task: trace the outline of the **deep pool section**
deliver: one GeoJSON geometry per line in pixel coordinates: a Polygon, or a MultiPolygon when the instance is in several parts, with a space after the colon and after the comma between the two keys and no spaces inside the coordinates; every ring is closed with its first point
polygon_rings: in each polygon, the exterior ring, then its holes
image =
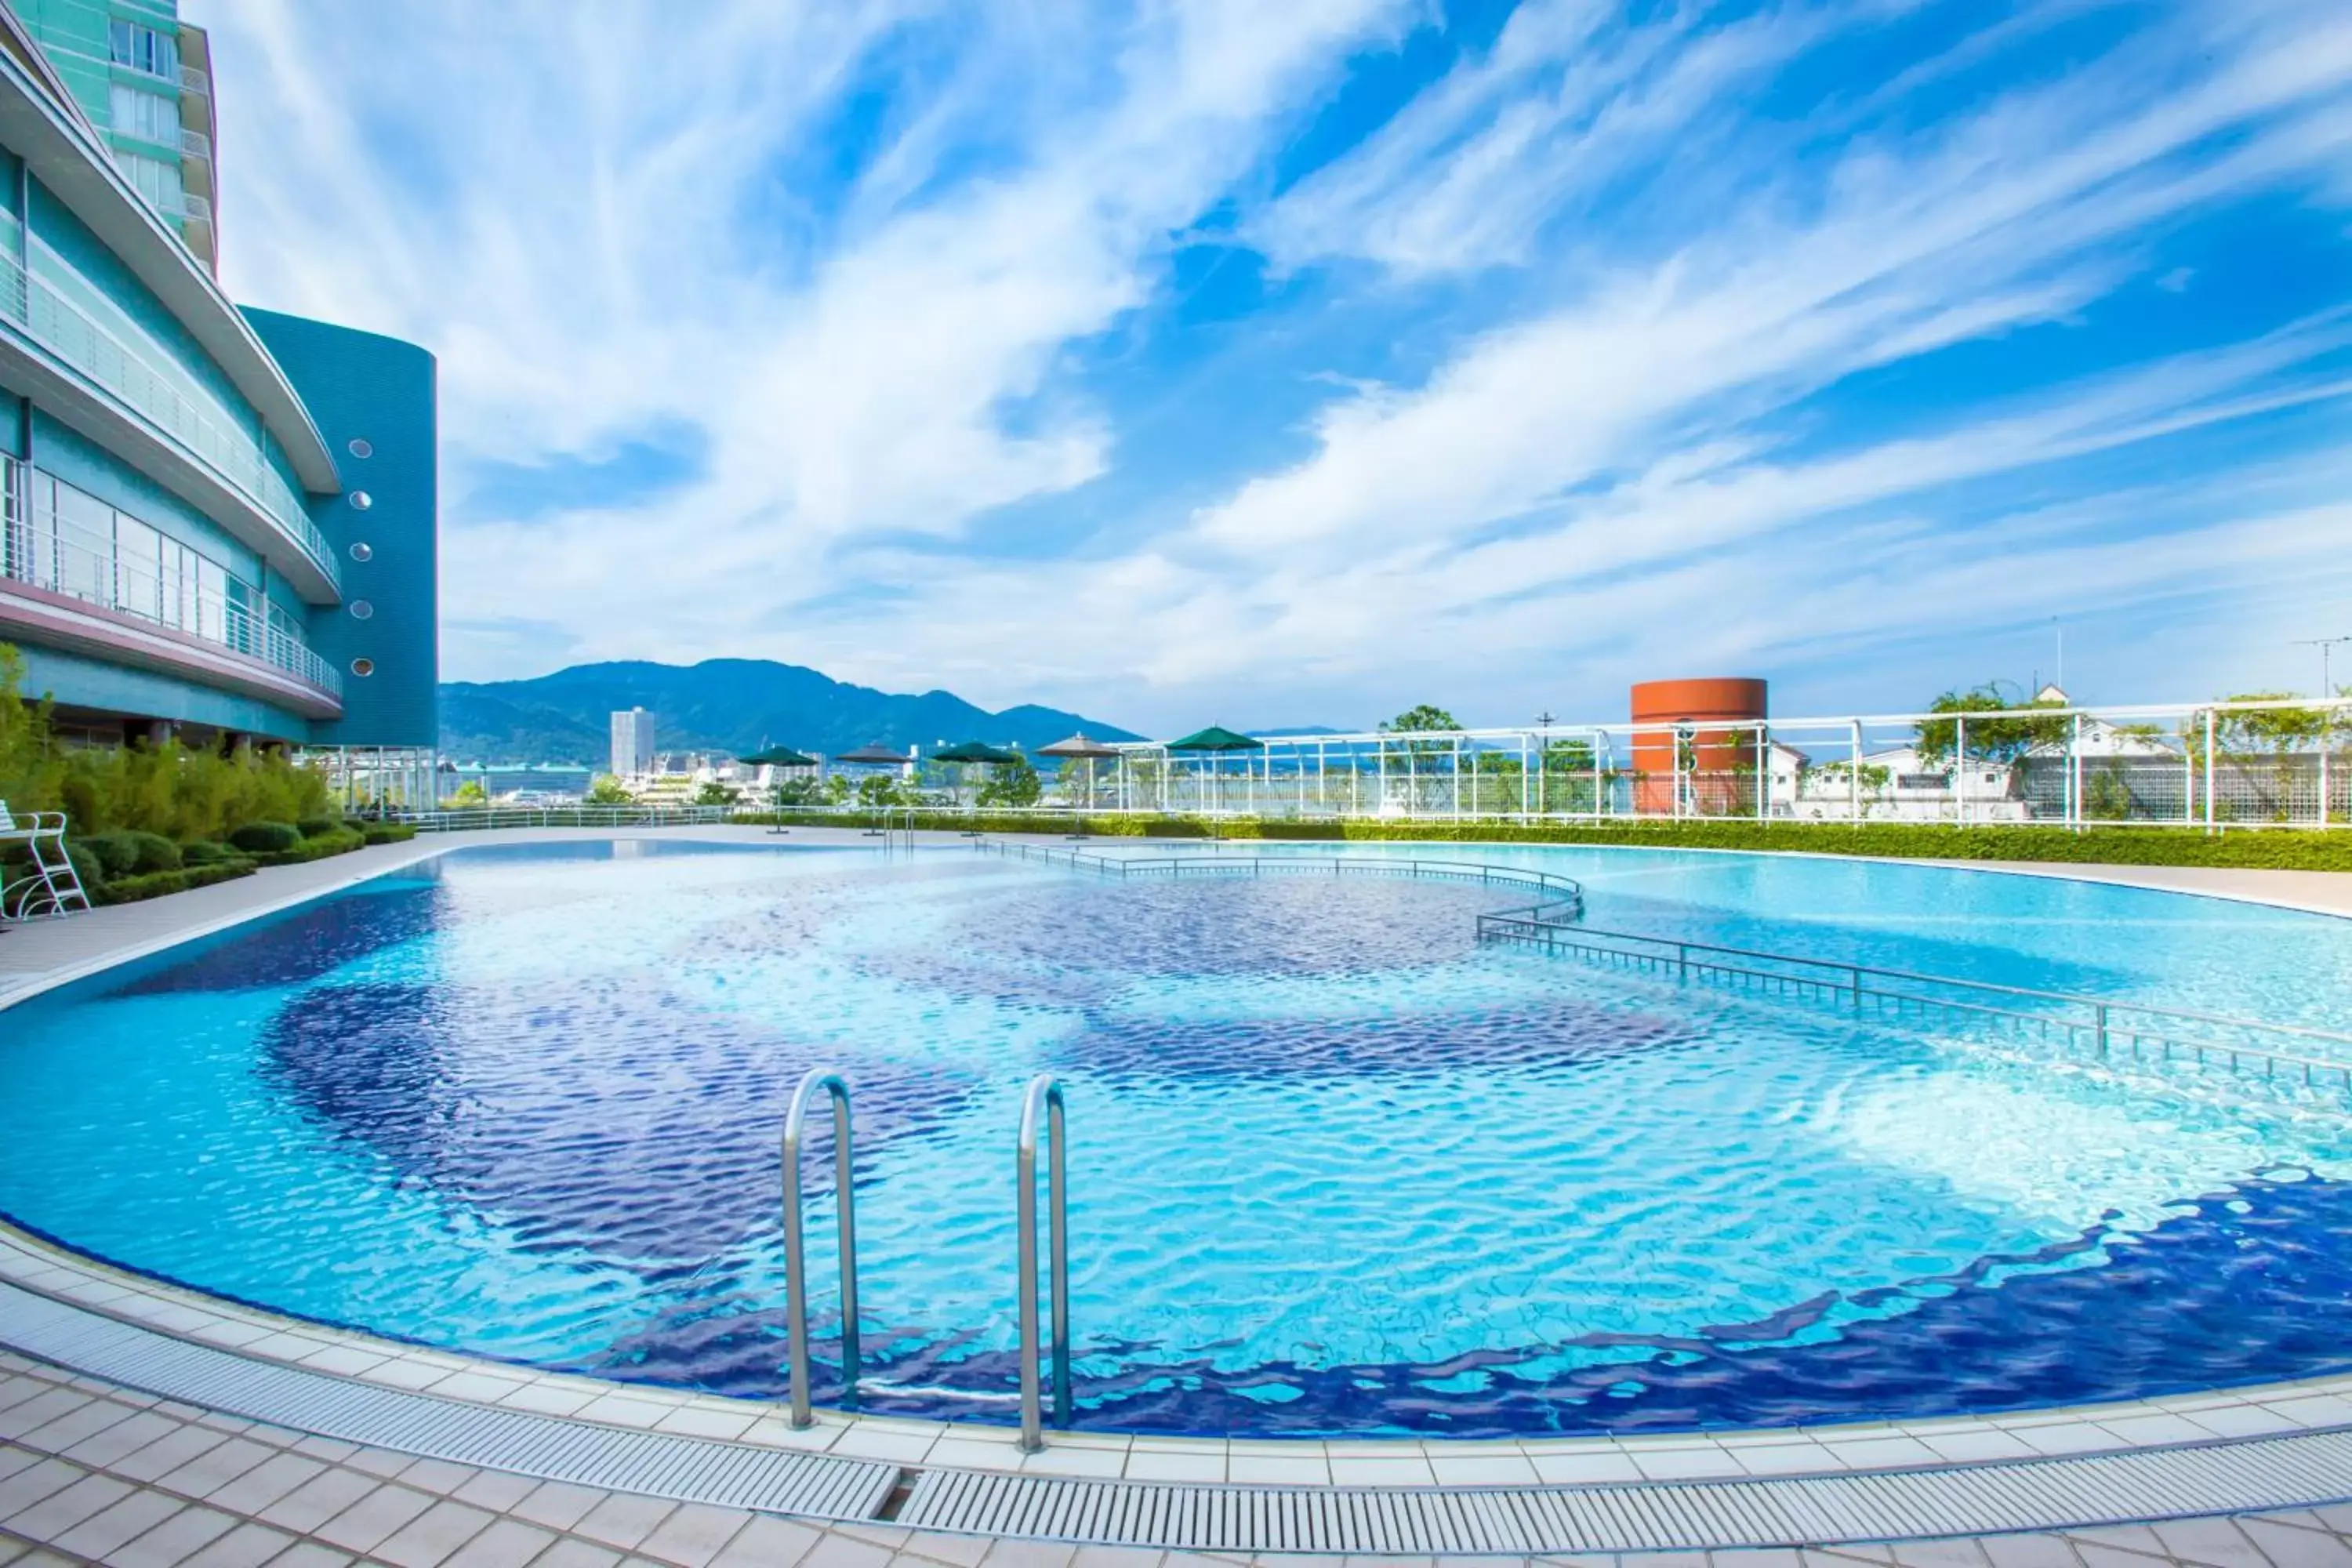
{"type": "MultiPolygon", "coordinates": [[[[0,1213],[107,1260],[280,1310],[456,1350],[618,1378],[761,1396],[783,1391],[776,1128],[790,1086],[812,1065],[837,1066],[855,1085],[867,1408],[1003,1420],[1013,1416],[1013,1134],[1026,1079],[1055,1070],[1070,1090],[1074,1295],[1082,1425],[1151,1431],[1505,1433],[1796,1423],[2122,1398],[2340,1370],[2352,1363],[2352,1148],[2340,1100],[2117,1075],[2077,1063],[1863,1026],[1833,1011],[1747,1000],[1474,942],[1475,915],[1515,902],[1512,889],[1387,879],[1104,879],[967,853],[726,847],[651,840],[467,850],[0,1013],[0,1213]]],[[[1595,924],[2185,1005],[2340,1021],[2352,971],[2347,922],[2128,889],[1906,867],[1483,847],[1446,852],[1580,876],[1595,924]]],[[[834,1303],[828,1133],[817,1131],[806,1173],[814,1303],[834,1303]]]]}

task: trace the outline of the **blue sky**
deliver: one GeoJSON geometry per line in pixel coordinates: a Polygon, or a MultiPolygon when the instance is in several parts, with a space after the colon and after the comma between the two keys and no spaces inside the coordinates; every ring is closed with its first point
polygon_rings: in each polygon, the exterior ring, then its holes
{"type": "Polygon", "coordinates": [[[414,338],[441,356],[446,675],[494,679],[601,658],[775,657],[880,687],[1068,706],[1142,730],[1370,721],[1426,700],[1476,723],[1622,716],[1630,679],[1691,673],[1764,674],[1782,714],[1908,710],[1948,686],[2052,675],[2063,624],[2068,686],[2093,701],[2159,701],[2317,682],[2307,638],[2352,632],[2352,16],[2341,0],[1853,0],[1826,5],[1200,0],[1194,4],[470,4],[188,0],[213,35],[220,93],[225,276],[239,299],[414,338]]]}

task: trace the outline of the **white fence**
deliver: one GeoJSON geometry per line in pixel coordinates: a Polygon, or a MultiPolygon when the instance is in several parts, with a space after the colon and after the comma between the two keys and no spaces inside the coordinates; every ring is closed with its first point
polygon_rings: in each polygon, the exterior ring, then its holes
{"type": "Polygon", "coordinates": [[[1066,772],[1066,806],[1216,816],[1470,820],[1737,819],[1835,822],[2042,823],[2064,826],[2345,826],[2352,809],[2352,698],[2115,708],[2054,708],[1780,720],[1575,724],[1454,731],[1263,736],[1256,750],[1220,753],[1172,752],[1165,742],[1133,742],[1088,785],[1066,772]]]}

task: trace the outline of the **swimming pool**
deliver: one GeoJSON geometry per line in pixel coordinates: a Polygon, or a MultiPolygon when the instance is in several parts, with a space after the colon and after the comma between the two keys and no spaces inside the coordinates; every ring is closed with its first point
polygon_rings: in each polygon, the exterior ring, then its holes
{"type": "MultiPolygon", "coordinates": [[[[1388,879],[1107,881],[963,853],[748,848],[650,840],[467,849],[0,1013],[0,1214],[102,1258],[275,1310],[477,1354],[719,1393],[778,1395],[784,1385],[775,1136],[784,1096],[810,1065],[837,1065],[856,1089],[865,1408],[1005,1421],[1013,1415],[1012,1142],[1024,1081],[1047,1068],[1068,1085],[1080,1426],[1181,1432],[1497,1434],[1855,1419],[2129,1397],[2343,1369],[2352,1315],[2352,1151],[2340,1097],[2243,1092],[1951,1042],[1474,943],[1475,914],[1526,900],[1523,891],[1388,879]]],[[[1579,877],[1597,925],[2326,1026],[2352,1014],[2352,921],[2084,883],[1827,860],[1479,847],[1448,854],[1579,877]]],[[[814,1302],[833,1302],[829,1148],[819,1119],[807,1173],[814,1302]]],[[[836,1327],[819,1321],[819,1398],[836,1327]]]]}

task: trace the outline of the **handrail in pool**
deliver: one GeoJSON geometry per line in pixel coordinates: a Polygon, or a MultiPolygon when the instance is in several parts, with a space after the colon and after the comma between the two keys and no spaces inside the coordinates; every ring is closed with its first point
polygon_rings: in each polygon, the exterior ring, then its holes
{"type": "Polygon", "coordinates": [[[1041,1113],[1047,1122],[1049,1222],[1051,1228],[1053,1398],[1055,1426],[1068,1427],[1072,1415],[1071,1348],[1066,1213],[1066,1106],[1064,1091],[1057,1079],[1048,1072],[1034,1078],[1026,1089],[1016,1145],[1018,1247],[1016,1297],[1020,1332],[1021,1449],[1033,1453],[1044,1448],[1041,1384],[1035,1163],[1041,1113]]]}
{"type": "Polygon", "coordinates": [[[1532,906],[1500,912],[1506,917],[1549,926],[1579,920],[1584,911],[1581,883],[1556,873],[1471,862],[1308,854],[1238,856],[1227,854],[1151,857],[1116,856],[1012,841],[983,839],[975,842],[975,848],[1007,857],[1128,878],[1135,875],[1181,877],[1189,874],[1259,877],[1268,873],[1397,876],[1534,889],[1541,897],[1532,906]]]}
{"type": "Polygon", "coordinates": [[[2105,1059],[2126,1048],[2133,1060],[2171,1061],[2180,1052],[2202,1066],[2221,1059],[2235,1072],[2251,1058],[2272,1078],[2283,1068],[2309,1084],[2332,1077],[2352,1090],[2352,1035],[2323,1029],[1808,957],[1578,926],[1526,921],[1507,913],[1478,917],[1481,941],[1517,942],[1598,963],[1809,1000],[1834,1001],[1900,1020],[1934,1015],[1989,1021],[2074,1047],[2082,1046],[2105,1059]],[[2342,1047],[2340,1056],[2320,1056],[2214,1036],[2231,1031],[2279,1044],[2314,1042],[2342,1047]],[[1958,995],[1919,994],[1921,986],[1937,987],[1958,995]]]}
{"type": "Polygon", "coordinates": [[[852,1162],[853,1136],[849,1088],[837,1071],[820,1066],[803,1075],[791,1100],[782,1132],[782,1224],[787,1275],[788,1342],[791,1423],[796,1429],[812,1426],[806,1275],[801,1195],[801,1157],[805,1120],[812,1101],[819,1092],[830,1097],[835,1130],[835,1167],[843,1347],[843,1407],[856,1409],[860,1360],[852,1162]]]}

